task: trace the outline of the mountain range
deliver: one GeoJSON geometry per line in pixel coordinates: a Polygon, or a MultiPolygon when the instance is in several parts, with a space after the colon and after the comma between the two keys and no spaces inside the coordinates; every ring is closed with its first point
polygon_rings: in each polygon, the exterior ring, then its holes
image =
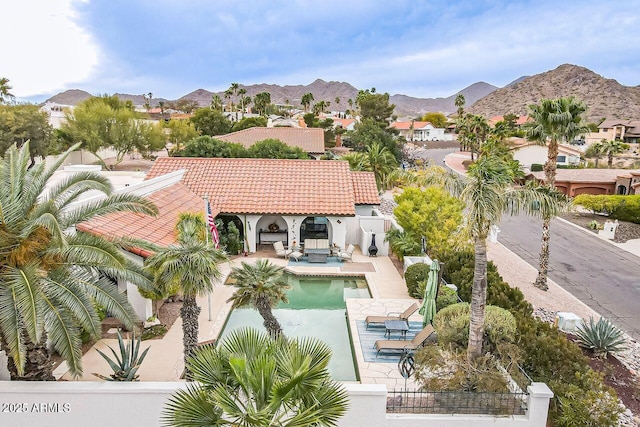
{"type": "MultiPolygon", "coordinates": [[[[458,94],[464,95],[466,103],[466,111],[488,117],[510,113],[521,115],[527,114],[527,106],[537,102],[541,99],[573,96],[585,102],[588,107],[586,115],[587,120],[596,123],[604,118],[613,119],[623,119],[640,118],[640,86],[631,87],[622,85],[615,80],[605,78],[584,67],[568,64],[564,64],[552,70],[531,76],[523,76],[501,88],[482,82],[475,83],[446,98],[419,98],[400,94],[390,95],[390,102],[396,105],[395,114],[400,117],[417,117],[429,111],[440,111],[446,114],[454,112],[456,108],[454,102],[458,94]]],[[[349,108],[348,99],[355,100],[359,89],[346,82],[325,81],[319,79],[308,85],[287,85],[283,86],[269,84],[239,85],[247,91],[246,95],[252,97],[261,92],[269,92],[273,103],[301,106],[301,97],[307,93],[313,93],[315,103],[322,100],[330,104],[327,109],[344,111],[349,108]]],[[[74,89],[57,94],[46,101],[67,105],[75,105],[93,95],[85,91],[74,89]]],[[[201,106],[209,106],[214,93],[205,89],[198,89],[179,98],[195,101],[201,106]]],[[[146,102],[142,95],[117,94],[121,100],[130,100],[136,105],[142,105],[146,102]]],[[[171,100],[153,97],[151,104],[155,106],[161,101],[168,104],[171,100]]],[[[217,93],[224,101],[224,92],[217,93]]]]}

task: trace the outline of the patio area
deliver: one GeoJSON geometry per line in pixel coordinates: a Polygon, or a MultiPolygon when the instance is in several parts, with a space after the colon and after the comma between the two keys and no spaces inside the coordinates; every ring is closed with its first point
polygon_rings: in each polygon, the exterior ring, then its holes
{"type": "MultiPolygon", "coordinates": [[[[363,323],[366,315],[383,315],[389,312],[400,312],[416,301],[408,296],[404,281],[389,258],[385,256],[371,257],[362,254],[358,247],[354,253],[352,262],[310,264],[276,257],[272,248],[265,248],[247,257],[237,257],[230,262],[220,266],[223,277],[220,283],[224,283],[233,266],[243,262],[252,263],[261,258],[269,258],[271,262],[282,266],[293,273],[301,275],[331,275],[342,276],[351,274],[365,277],[371,293],[372,299],[346,299],[347,315],[352,338],[354,352],[361,384],[385,384],[390,390],[404,388],[405,381],[398,371],[397,363],[401,355],[388,354],[380,357],[380,361],[366,361],[362,345],[370,346],[372,339],[382,339],[386,328],[370,328],[365,337],[358,334],[358,322],[363,323]]],[[[179,317],[162,339],[144,341],[141,347],[151,349],[138,372],[142,381],[179,381],[184,367],[182,356],[182,326],[179,317]]],[[[231,310],[231,305],[225,301],[233,294],[234,288],[218,284],[210,297],[199,298],[198,303],[202,310],[199,317],[200,342],[217,339],[231,310]]],[[[101,340],[83,356],[84,375],[80,381],[95,381],[96,379],[91,373],[96,372],[106,374],[111,371],[95,349],[108,350],[106,346],[117,347],[117,340],[101,340]]],[[[421,318],[418,313],[410,318],[412,326],[406,338],[411,339],[421,318]]],[[[63,363],[56,371],[56,376],[66,380],[72,380],[63,363]]],[[[409,380],[409,388],[413,385],[409,380]]]]}

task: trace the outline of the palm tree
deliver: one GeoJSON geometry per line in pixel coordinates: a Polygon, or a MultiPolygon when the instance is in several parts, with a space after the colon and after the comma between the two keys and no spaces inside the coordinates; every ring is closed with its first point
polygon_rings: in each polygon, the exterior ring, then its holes
{"type": "Polygon", "coordinates": [[[284,268],[271,263],[265,259],[259,259],[254,265],[242,262],[241,267],[235,267],[230,274],[231,283],[229,285],[238,288],[227,302],[233,302],[233,308],[248,306],[252,306],[256,308],[263,319],[265,327],[271,337],[275,338],[282,334],[282,329],[280,324],[273,314],[271,309],[281,302],[288,303],[285,291],[289,289],[289,285],[282,277],[284,268]]]}
{"type": "Polygon", "coordinates": [[[128,194],[114,194],[110,181],[100,175],[88,172],[78,173],[48,185],[53,174],[64,162],[70,153],[79,148],[79,144],[73,146],[55,162],[47,166],[44,162],[29,168],[29,142],[19,149],[14,146],[8,149],[0,165],[0,178],[3,184],[0,190],[0,210],[2,217],[0,228],[0,342],[10,358],[8,366],[13,379],[30,380],[53,380],[51,360],[46,345],[47,337],[56,350],[66,361],[72,374],[78,376],[82,375],[80,334],[84,329],[92,339],[99,339],[101,327],[94,303],[100,305],[120,319],[127,328],[133,328],[137,317],[124,295],[120,294],[110,278],[126,280],[143,287],[151,287],[148,279],[122,255],[116,245],[98,236],[75,232],[76,225],[100,215],[126,211],[153,215],[158,212],[153,204],[142,198],[128,194]],[[102,192],[101,198],[79,204],[79,199],[89,191],[102,192]]]}
{"type": "Polygon", "coordinates": [[[368,170],[374,173],[374,174],[378,188],[382,188],[382,186],[385,181],[387,175],[396,168],[398,167],[398,163],[394,155],[385,147],[377,143],[373,143],[366,147],[366,154],[368,166],[368,170]]]}
{"type": "Polygon", "coordinates": [[[302,96],[301,101],[302,106],[303,105],[305,113],[306,112],[307,112],[309,107],[314,99],[314,97],[312,93],[306,93],[302,96]]]}
{"type": "MultiPolygon", "coordinates": [[[[183,331],[183,348],[185,360],[189,357],[197,346],[198,340],[198,316],[201,310],[196,301],[196,297],[206,295],[213,290],[212,279],[219,279],[221,274],[217,264],[228,259],[226,254],[209,243],[205,237],[206,227],[202,215],[184,213],[180,215],[177,227],[177,243],[164,248],[160,248],[146,260],[145,267],[153,275],[155,287],[166,288],[178,286],[183,296],[183,305],[180,311],[183,331]]],[[[186,376],[190,379],[190,374],[187,369],[186,376]]]]}
{"type": "MultiPolygon", "coordinates": [[[[581,116],[586,110],[586,104],[571,97],[551,100],[547,99],[542,99],[539,104],[529,105],[529,115],[533,120],[526,126],[526,134],[528,139],[535,141],[542,145],[548,145],[548,158],[544,165],[545,183],[549,188],[555,188],[558,150],[558,145],[572,140],[581,134],[589,132],[589,128],[582,122],[581,116]]],[[[538,275],[533,285],[543,290],[548,290],[547,279],[549,256],[550,226],[551,217],[543,217],[542,243],[539,261],[538,275]]]]}
{"type": "Polygon", "coordinates": [[[601,142],[601,152],[607,155],[607,160],[608,168],[612,169],[613,165],[613,160],[614,156],[623,152],[629,149],[629,145],[618,140],[604,140],[604,138],[601,142]]]}
{"type": "Polygon", "coordinates": [[[461,118],[463,116],[464,112],[465,98],[463,94],[459,93],[456,97],[454,103],[454,104],[457,108],[457,118],[461,118]]]}
{"type": "Polygon", "coordinates": [[[585,157],[590,158],[595,158],[595,168],[597,169],[599,165],[599,161],[602,157],[603,153],[603,143],[607,141],[604,138],[602,141],[591,144],[587,149],[584,154],[585,157]]]}
{"type": "Polygon", "coordinates": [[[233,331],[219,347],[207,346],[199,350],[186,362],[196,381],[172,396],[162,416],[162,425],[175,427],[236,426],[258,427],[269,426],[336,426],[339,419],[345,414],[348,404],[348,395],[341,384],[332,380],[327,367],[332,353],[327,345],[315,339],[288,340],[283,337],[274,339],[251,328],[233,331]]]}
{"type": "Polygon", "coordinates": [[[8,79],[4,77],[0,78],[0,105],[8,101],[6,100],[10,100],[14,99],[14,95],[9,92],[12,88],[9,84],[9,79],[8,79]]]}
{"type": "Polygon", "coordinates": [[[221,98],[219,94],[213,94],[212,97],[211,104],[211,108],[212,110],[216,110],[222,112],[223,103],[221,98]]]}
{"type": "Polygon", "coordinates": [[[469,359],[475,359],[481,355],[484,332],[484,319],[487,290],[487,263],[486,240],[492,226],[497,225],[504,213],[517,214],[520,210],[532,215],[554,215],[563,207],[562,198],[557,192],[546,187],[513,187],[513,178],[509,164],[499,157],[494,156],[490,153],[484,153],[470,168],[467,180],[460,196],[467,206],[467,226],[474,243],[475,259],[471,304],[471,316],[467,354],[469,359]]]}

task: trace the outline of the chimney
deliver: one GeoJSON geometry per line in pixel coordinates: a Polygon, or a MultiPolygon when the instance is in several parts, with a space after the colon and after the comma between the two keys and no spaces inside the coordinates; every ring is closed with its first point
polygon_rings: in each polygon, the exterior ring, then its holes
{"type": "Polygon", "coordinates": [[[336,134],[335,147],[342,147],[342,145],[341,134],[336,134]]]}

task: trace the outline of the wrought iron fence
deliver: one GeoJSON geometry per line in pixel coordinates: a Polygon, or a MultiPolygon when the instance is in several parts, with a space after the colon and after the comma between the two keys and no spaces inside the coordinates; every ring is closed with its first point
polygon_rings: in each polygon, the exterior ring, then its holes
{"type": "Polygon", "coordinates": [[[416,391],[394,390],[388,394],[387,403],[387,412],[392,413],[435,414],[463,414],[509,416],[514,415],[525,415],[527,411],[528,393],[498,393],[476,392],[444,391],[416,391]]]}

